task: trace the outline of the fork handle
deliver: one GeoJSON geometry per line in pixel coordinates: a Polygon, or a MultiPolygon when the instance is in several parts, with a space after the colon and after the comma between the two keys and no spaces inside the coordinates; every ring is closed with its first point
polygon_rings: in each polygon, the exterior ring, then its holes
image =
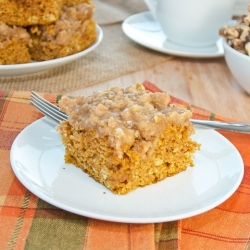
{"type": "Polygon", "coordinates": [[[250,133],[250,123],[242,123],[228,122],[214,121],[204,120],[190,119],[190,122],[200,127],[207,128],[211,128],[225,130],[237,132],[246,133],[250,133]]]}

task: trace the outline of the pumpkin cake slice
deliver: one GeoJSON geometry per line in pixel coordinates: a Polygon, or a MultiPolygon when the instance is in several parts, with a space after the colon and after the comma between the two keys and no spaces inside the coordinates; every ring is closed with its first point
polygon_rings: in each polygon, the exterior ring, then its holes
{"type": "Polygon", "coordinates": [[[29,51],[31,55],[32,60],[39,61],[51,60],[52,59],[59,58],[74,54],[82,51],[92,44],[97,38],[96,22],[93,20],[94,8],[93,4],[83,3],[82,4],[70,6],[64,6],[61,13],[60,18],[55,22],[51,24],[45,25],[38,25],[30,26],[28,30],[31,36],[32,42],[32,46],[29,51]]]}
{"type": "Polygon", "coordinates": [[[4,22],[8,25],[24,26],[40,24],[48,24],[57,21],[60,15],[64,2],[64,0],[1,0],[0,15],[0,20],[4,22]]]}
{"type": "Polygon", "coordinates": [[[30,36],[26,30],[21,27],[11,26],[4,23],[0,21],[0,65],[14,64],[18,64],[31,62],[31,58],[28,49],[31,45],[31,41],[30,36]]]}
{"type": "Polygon", "coordinates": [[[80,96],[75,99],[71,99],[63,96],[59,103],[60,109],[69,115],[69,119],[61,123],[57,128],[62,137],[62,141],[65,146],[65,162],[74,164],[116,194],[125,194],[134,189],[158,182],[169,176],[172,176],[194,165],[193,159],[195,151],[199,149],[200,145],[189,137],[195,132],[193,126],[190,122],[191,112],[182,106],[168,105],[170,98],[167,93],[152,93],[146,90],[142,84],[135,84],[127,88],[114,87],[102,92],[97,92],[87,97],[80,96]]]}

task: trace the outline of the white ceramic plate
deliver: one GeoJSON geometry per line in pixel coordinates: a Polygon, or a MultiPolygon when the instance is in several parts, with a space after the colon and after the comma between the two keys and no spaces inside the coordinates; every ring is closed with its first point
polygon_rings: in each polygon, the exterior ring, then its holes
{"type": "Polygon", "coordinates": [[[64,65],[82,57],[95,49],[101,42],[103,38],[103,32],[100,26],[97,25],[98,36],[96,41],[89,47],[86,49],[78,53],[64,57],[56,59],[38,62],[34,62],[23,64],[4,65],[0,65],[0,77],[7,77],[20,76],[32,74],[37,73],[57,67],[64,65]]]}
{"type": "Polygon", "coordinates": [[[186,57],[197,58],[209,58],[220,57],[224,55],[224,52],[222,44],[222,39],[219,39],[216,44],[208,47],[198,48],[187,47],[176,44],[169,41],[163,32],[161,28],[159,23],[153,18],[150,12],[141,12],[143,13],[136,14],[126,19],[122,24],[122,28],[125,34],[131,39],[137,43],[146,47],[163,53],[186,57]]]}
{"type": "Polygon", "coordinates": [[[186,171],[155,184],[134,190],[126,195],[119,196],[114,194],[102,185],[96,182],[81,170],[70,164],[64,164],[64,151],[59,134],[55,130],[56,123],[45,117],[31,124],[19,134],[12,145],[10,158],[13,171],[22,184],[33,193],[47,202],[67,211],[77,214],[93,218],[117,222],[148,223],[170,221],[186,218],[205,212],[220,204],[233,194],[242,180],[244,168],[241,156],[232,144],[220,134],[211,129],[198,129],[194,139],[203,144],[201,150],[195,154],[195,167],[189,167],[186,171]]]}

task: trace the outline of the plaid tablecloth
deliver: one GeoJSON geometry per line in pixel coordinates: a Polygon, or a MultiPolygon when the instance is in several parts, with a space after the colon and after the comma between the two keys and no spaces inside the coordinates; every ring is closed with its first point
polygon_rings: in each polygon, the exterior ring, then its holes
{"type": "MultiPolygon", "coordinates": [[[[10,148],[17,135],[28,125],[43,116],[29,104],[30,92],[12,92],[0,91],[0,249],[25,249],[30,250],[39,249],[60,249],[114,250],[125,250],[182,249],[186,250],[203,249],[250,250],[250,135],[230,132],[219,132],[233,143],[240,153],[244,161],[245,169],[243,181],[235,193],[226,201],[217,207],[207,212],[184,220],[151,224],[132,224],[107,222],[76,215],[62,210],[49,204],[35,196],[23,186],[15,176],[10,165],[10,148]]],[[[171,102],[180,103],[191,108],[195,118],[225,120],[225,118],[186,103],[172,96],[171,102]]],[[[41,94],[51,102],[57,102],[58,94],[41,94]]],[[[143,84],[151,91],[160,91],[156,86],[147,81],[143,84]]]]}

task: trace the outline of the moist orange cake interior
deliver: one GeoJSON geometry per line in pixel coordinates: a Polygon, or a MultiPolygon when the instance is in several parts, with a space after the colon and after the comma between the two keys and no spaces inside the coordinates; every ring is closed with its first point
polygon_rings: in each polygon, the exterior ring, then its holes
{"type": "Polygon", "coordinates": [[[62,137],[62,141],[65,146],[65,162],[74,164],[116,194],[125,194],[139,187],[155,183],[185,170],[189,166],[194,166],[193,158],[195,151],[199,149],[200,145],[191,139],[191,135],[195,133],[193,125],[189,121],[192,112],[183,107],[172,105],[168,105],[170,98],[167,93],[153,93],[149,92],[140,84],[135,84],[125,89],[118,87],[114,87],[102,92],[97,92],[90,96],[86,97],[80,96],[75,99],[71,99],[63,96],[59,103],[60,108],[69,115],[69,120],[61,123],[57,128],[62,137]]]}

